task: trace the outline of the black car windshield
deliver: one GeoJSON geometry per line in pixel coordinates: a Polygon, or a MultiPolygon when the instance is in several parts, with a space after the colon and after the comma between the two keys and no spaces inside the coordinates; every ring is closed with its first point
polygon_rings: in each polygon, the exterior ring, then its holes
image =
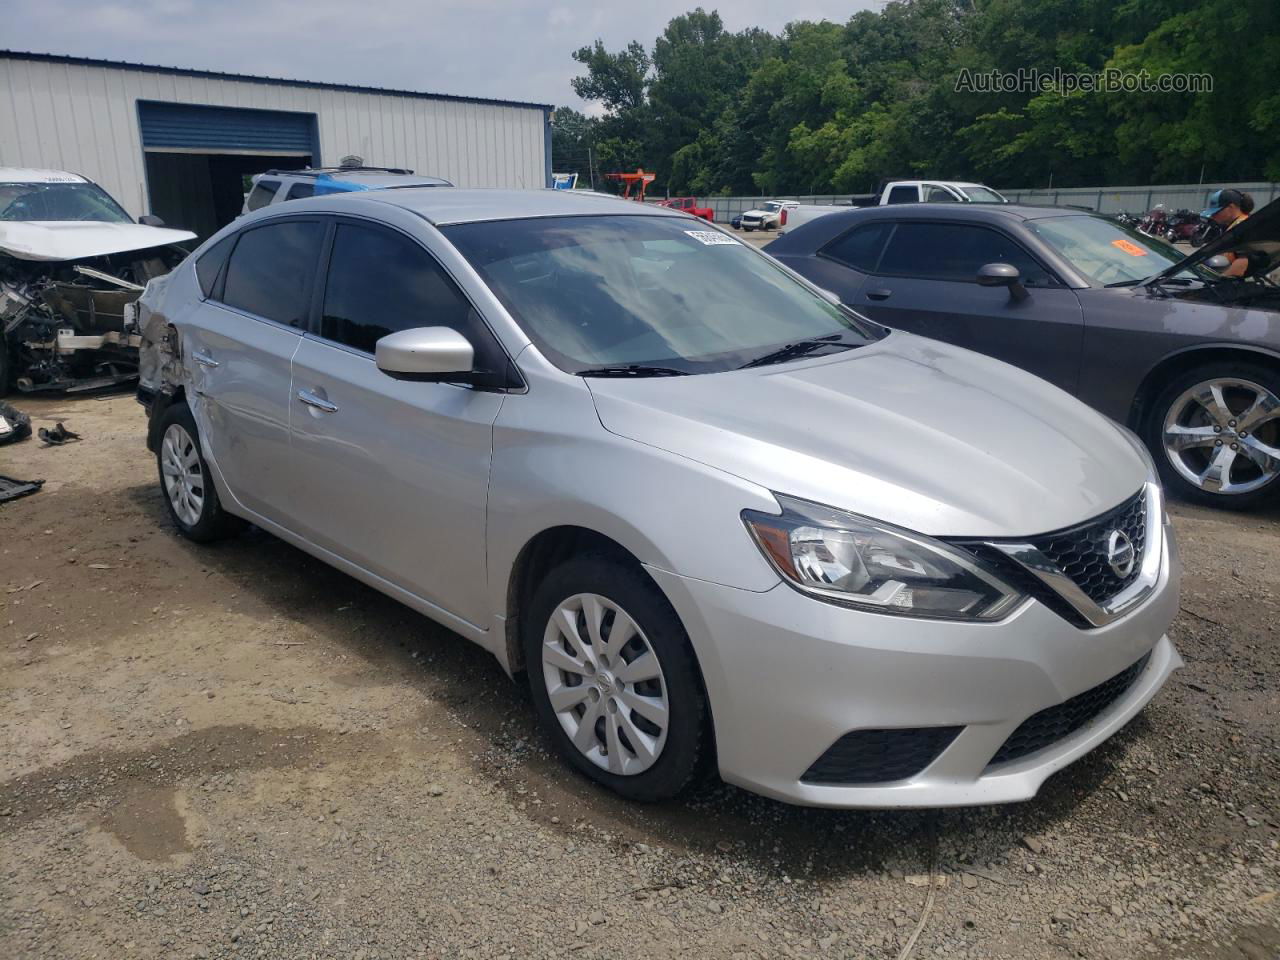
{"type": "MultiPolygon", "coordinates": [[[[1099,286],[1136,284],[1164,271],[1184,259],[1184,255],[1171,245],[1100,217],[1088,215],[1066,215],[1028,220],[1025,226],[1065,258],[1092,283],[1099,286]]],[[[1179,272],[1178,277],[1211,280],[1213,276],[1199,267],[1179,272]]]]}
{"type": "Polygon", "coordinates": [[[883,336],[881,329],[817,295],[783,269],[719,230],[694,228],[688,219],[664,216],[614,215],[540,218],[459,224],[441,230],[478,272],[533,341],[561,370],[610,376],[660,367],[666,373],[707,373],[739,368],[753,362],[780,362],[813,353],[819,347],[838,349],[859,346],[883,336]]]}
{"type": "Polygon", "coordinates": [[[132,223],[131,218],[108,194],[95,184],[79,182],[47,183],[0,183],[0,221],[87,221],[121,223],[132,223]]]}

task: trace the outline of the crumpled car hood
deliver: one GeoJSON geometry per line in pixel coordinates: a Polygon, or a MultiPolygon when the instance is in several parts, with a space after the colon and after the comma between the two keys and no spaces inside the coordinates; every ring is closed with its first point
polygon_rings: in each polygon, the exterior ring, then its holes
{"type": "Polygon", "coordinates": [[[1119,427],[1058,388],[1009,365],[944,343],[896,332],[877,343],[830,357],[718,374],[631,380],[587,378],[602,425],[613,433],[701,462],[781,493],[827,504],[936,536],[1019,537],[1074,525],[1113,507],[1137,491],[1148,475],[1146,463],[1119,427]]]}
{"type": "Polygon", "coordinates": [[[196,235],[189,231],[128,223],[111,223],[87,221],[57,221],[23,222],[0,222],[0,252],[18,259],[34,261],[71,261],[168,245],[195,239],[196,235]]]}

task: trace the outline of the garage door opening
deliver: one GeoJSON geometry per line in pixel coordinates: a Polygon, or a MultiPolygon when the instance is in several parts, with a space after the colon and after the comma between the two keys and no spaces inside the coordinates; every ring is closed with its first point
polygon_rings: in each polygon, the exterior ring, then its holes
{"type": "Polygon", "coordinates": [[[139,101],[139,117],[145,158],[150,211],[170,225],[192,230],[203,240],[239,215],[250,176],[271,169],[298,169],[319,163],[316,114],[139,101]]]}

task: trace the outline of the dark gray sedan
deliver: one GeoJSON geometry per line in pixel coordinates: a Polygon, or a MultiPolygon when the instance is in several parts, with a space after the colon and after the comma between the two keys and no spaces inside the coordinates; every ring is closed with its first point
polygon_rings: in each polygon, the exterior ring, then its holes
{"type": "Polygon", "coordinates": [[[1247,507],[1280,493],[1280,288],[1268,277],[1280,264],[1280,204],[1279,200],[1191,256],[1095,214],[1060,208],[930,204],[859,209],[825,215],[773,241],[766,251],[838,297],[845,304],[881,323],[973,349],[1034,372],[1138,432],[1151,450],[1167,486],[1185,498],[1222,506],[1247,507]],[[1225,279],[1204,263],[1227,251],[1250,257],[1248,279],[1225,279]]]}

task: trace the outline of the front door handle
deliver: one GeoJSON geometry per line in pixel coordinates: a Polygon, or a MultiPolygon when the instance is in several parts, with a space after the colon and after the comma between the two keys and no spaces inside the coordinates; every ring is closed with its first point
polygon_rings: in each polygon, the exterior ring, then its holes
{"type": "Polygon", "coordinates": [[[210,355],[198,350],[193,350],[192,356],[196,363],[209,368],[216,368],[220,363],[210,355]]]}
{"type": "Polygon", "coordinates": [[[888,289],[879,288],[873,290],[867,291],[866,295],[868,299],[880,301],[888,299],[891,295],[892,291],[888,289]]]}
{"type": "Polygon", "coordinates": [[[339,407],[335,404],[311,391],[303,389],[298,391],[297,395],[297,399],[303,403],[326,413],[333,413],[338,411],[339,407]]]}

